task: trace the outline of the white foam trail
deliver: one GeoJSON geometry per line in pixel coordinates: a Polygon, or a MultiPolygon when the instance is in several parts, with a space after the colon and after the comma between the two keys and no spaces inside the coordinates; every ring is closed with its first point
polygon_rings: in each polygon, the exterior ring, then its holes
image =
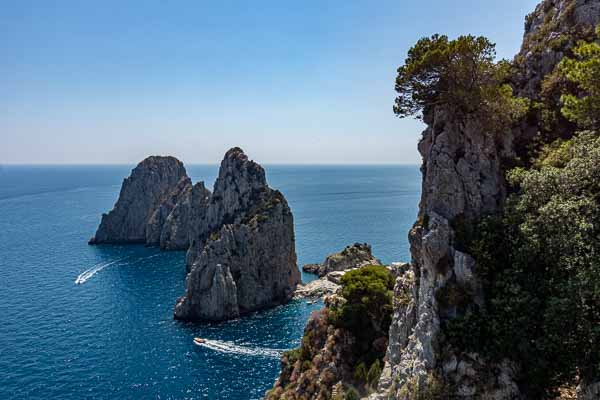
{"type": "Polygon", "coordinates": [[[286,350],[261,348],[259,347],[248,347],[237,345],[233,342],[229,342],[213,340],[206,340],[202,343],[193,342],[197,345],[205,347],[214,351],[231,354],[235,354],[253,356],[259,356],[273,358],[280,358],[282,353],[286,350]]]}
{"type": "Polygon", "coordinates": [[[78,284],[83,284],[97,273],[109,266],[119,262],[125,258],[121,258],[110,262],[102,262],[95,265],[89,269],[83,272],[76,278],[75,283],[78,284]]]}

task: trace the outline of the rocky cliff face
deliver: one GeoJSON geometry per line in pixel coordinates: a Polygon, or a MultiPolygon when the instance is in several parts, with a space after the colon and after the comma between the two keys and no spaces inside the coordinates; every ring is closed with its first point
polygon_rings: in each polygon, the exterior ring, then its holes
{"type": "MultiPolygon", "coordinates": [[[[423,118],[427,126],[418,147],[423,159],[423,186],[418,219],[409,235],[412,262],[410,268],[398,274],[395,287],[393,320],[390,327],[386,361],[376,392],[369,396],[369,400],[456,399],[487,399],[502,400],[525,399],[522,383],[517,380],[521,366],[507,359],[492,362],[480,354],[467,352],[451,346],[442,333],[442,324],[465,310],[484,307],[485,294],[478,277],[476,261],[464,251],[461,241],[461,228],[482,216],[502,210],[507,194],[502,159],[517,155],[517,146],[529,145],[539,129],[539,122],[528,120],[501,139],[486,131],[476,118],[458,118],[443,107],[437,106],[427,111],[423,118]],[[468,303],[459,305],[451,297],[466,289],[470,294],[468,303]]],[[[600,21],[600,0],[545,0],[527,17],[523,47],[515,60],[515,72],[512,82],[517,95],[535,100],[541,98],[541,83],[579,39],[586,39],[600,21]]],[[[298,363],[291,363],[284,358],[282,374],[270,396],[277,393],[298,393],[302,380],[302,371],[298,363]]],[[[600,384],[592,382],[583,382],[578,389],[578,399],[590,400],[598,398],[600,384]]],[[[343,380],[343,373],[329,378],[327,382],[343,380]]],[[[311,395],[297,398],[326,398],[313,391],[311,395]]],[[[333,386],[328,383],[328,397],[333,394],[333,386]]],[[[324,349],[320,356],[330,355],[331,351],[324,349]]],[[[330,333],[320,335],[328,338],[330,333]]],[[[316,383],[323,380],[315,377],[316,383]]]]}
{"type": "Polygon", "coordinates": [[[186,250],[191,246],[194,233],[201,227],[210,199],[211,194],[209,190],[205,188],[204,182],[199,182],[193,186],[187,185],[183,190],[171,212],[167,216],[160,233],[160,248],[167,250],[186,250]]]}
{"type": "Polygon", "coordinates": [[[423,159],[423,188],[418,221],[409,235],[412,259],[412,271],[398,278],[396,286],[396,304],[390,333],[387,360],[379,385],[379,394],[373,395],[373,399],[408,399],[410,394],[439,380],[454,384],[458,398],[501,399],[514,399],[520,396],[510,365],[492,365],[482,360],[475,354],[464,354],[459,350],[450,348],[438,341],[442,321],[455,313],[455,305],[439,303],[437,294],[449,286],[476,288],[480,286],[474,273],[475,263],[471,257],[457,249],[457,235],[453,226],[499,209],[506,194],[500,160],[503,149],[474,120],[456,121],[444,109],[435,109],[425,120],[429,124],[418,147],[423,159]]]}
{"type": "MultiPolygon", "coordinates": [[[[461,251],[458,230],[462,224],[501,209],[506,195],[501,158],[514,152],[512,140],[530,140],[537,127],[522,126],[500,143],[487,133],[476,120],[458,121],[438,106],[424,117],[428,126],[419,145],[419,150],[423,158],[423,187],[418,220],[409,236],[411,245],[412,271],[397,280],[395,310],[389,338],[387,361],[379,383],[378,391],[371,399],[409,399],[412,393],[420,393],[435,387],[437,383],[444,382],[443,393],[459,399],[523,399],[516,377],[520,368],[509,360],[493,363],[474,353],[467,353],[449,346],[440,335],[440,327],[444,320],[456,315],[456,305],[440,300],[439,294],[451,288],[469,288],[474,294],[471,307],[484,304],[476,272],[477,267],[474,258],[461,251]]],[[[585,0],[546,0],[527,18],[524,45],[517,59],[518,73],[515,78],[518,94],[534,99],[539,96],[541,82],[544,76],[552,71],[569,47],[600,21],[600,2],[585,0]],[[560,39],[567,31],[570,35],[560,39]]]]}
{"type": "Polygon", "coordinates": [[[600,3],[593,0],[543,0],[526,19],[523,43],[520,51],[515,60],[519,66],[515,79],[516,84],[519,94],[534,99],[539,98],[541,90],[541,83],[544,77],[551,72],[578,40],[590,38],[594,28],[599,23],[600,9],[600,3]]]}
{"type": "Polygon", "coordinates": [[[195,319],[218,320],[233,318],[245,313],[284,302],[290,299],[300,278],[296,263],[293,218],[287,202],[281,193],[268,187],[263,168],[247,158],[241,149],[236,148],[229,151],[223,160],[213,194],[194,238],[187,256],[189,268],[185,294],[176,304],[175,317],[179,319],[195,319]]]}
{"type": "Polygon", "coordinates": [[[90,244],[113,243],[146,243],[148,239],[157,244],[157,233],[160,229],[166,217],[165,213],[171,208],[179,194],[189,182],[183,164],[178,160],[172,157],[151,156],[142,161],[132,172],[131,176],[124,180],[118,200],[113,210],[107,214],[103,214],[100,225],[94,237],[90,240],[90,244]]]}
{"type": "Polygon", "coordinates": [[[288,399],[292,400],[301,399],[332,399],[332,393],[342,394],[343,382],[353,382],[353,365],[355,361],[352,351],[353,343],[356,339],[346,331],[332,327],[327,321],[327,308],[312,314],[305,329],[303,342],[300,349],[284,354],[281,363],[282,372],[274,386],[266,395],[266,400],[288,399]]]}
{"type": "Polygon", "coordinates": [[[346,247],[340,252],[331,254],[320,264],[308,264],[303,266],[303,270],[306,272],[317,274],[321,277],[323,277],[331,272],[338,271],[342,271],[368,265],[381,265],[381,262],[373,256],[371,246],[366,243],[356,243],[346,247]]]}
{"type": "Polygon", "coordinates": [[[222,225],[240,223],[257,203],[262,200],[262,193],[270,191],[267,184],[264,169],[256,163],[249,160],[242,150],[238,148],[233,148],[227,152],[221,164],[218,176],[214,186],[214,191],[207,205],[192,234],[192,242],[187,255],[188,270],[202,252],[209,235],[219,229],[222,225]]]}
{"type": "MultiPolygon", "coordinates": [[[[163,245],[162,238],[163,231],[166,227],[167,221],[178,204],[183,203],[183,199],[188,196],[191,190],[192,186],[190,178],[184,176],[167,196],[163,197],[160,204],[152,214],[146,226],[146,244],[150,246],[156,246],[163,245]]],[[[184,243],[172,243],[169,240],[169,249],[187,249],[189,244],[186,236],[184,243]]],[[[168,226],[172,229],[174,220],[172,217],[168,226]]]]}

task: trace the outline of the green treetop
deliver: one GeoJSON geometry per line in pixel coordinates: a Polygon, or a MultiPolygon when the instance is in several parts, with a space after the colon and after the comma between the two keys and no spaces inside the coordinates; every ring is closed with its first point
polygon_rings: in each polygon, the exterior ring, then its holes
{"type": "MultiPolygon", "coordinates": [[[[573,50],[574,58],[564,58],[558,66],[558,73],[570,83],[576,86],[576,93],[566,93],[561,96],[561,101],[563,106],[561,111],[566,118],[580,127],[584,129],[600,129],[600,45],[596,42],[585,42],[581,41],[573,50]]],[[[596,28],[596,38],[600,37],[600,26],[596,28]]]]}
{"type": "Polygon", "coordinates": [[[395,88],[398,95],[395,101],[394,110],[395,114],[402,118],[412,116],[422,119],[424,113],[437,106],[445,106],[458,115],[465,115],[477,113],[479,118],[494,130],[500,130],[526,113],[528,103],[523,99],[514,98],[512,88],[505,82],[511,66],[505,61],[495,62],[495,45],[485,37],[461,36],[454,40],[449,40],[447,36],[437,34],[427,38],[421,38],[409,51],[405,64],[398,69],[395,88]]]}

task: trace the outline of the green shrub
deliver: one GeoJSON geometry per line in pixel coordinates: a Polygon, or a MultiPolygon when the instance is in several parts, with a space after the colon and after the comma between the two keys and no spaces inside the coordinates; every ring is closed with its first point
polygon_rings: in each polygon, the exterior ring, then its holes
{"type": "Polygon", "coordinates": [[[508,199],[504,215],[488,217],[479,222],[476,236],[468,245],[469,251],[476,259],[486,295],[485,311],[473,310],[458,318],[446,322],[443,332],[453,346],[468,351],[476,351],[498,361],[507,358],[518,361],[522,366],[520,380],[528,398],[546,399],[553,398],[560,386],[572,383],[576,378],[589,379],[600,375],[600,179],[600,139],[596,133],[582,133],[573,138],[568,147],[557,146],[561,154],[559,168],[543,161],[538,169],[514,169],[509,178],[517,191],[508,199]]]}
{"type": "Polygon", "coordinates": [[[360,397],[356,390],[349,388],[346,392],[345,396],[345,400],[360,400],[360,397]]]}
{"type": "Polygon", "coordinates": [[[371,366],[367,374],[366,380],[368,384],[372,387],[376,387],[382,372],[381,364],[379,360],[377,359],[371,366]]]}
{"type": "Polygon", "coordinates": [[[385,266],[373,265],[347,272],[341,279],[342,290],[341,294],[346,301],[340,307],[328,309],[328,321],[335,326],[349,331],[355,338],[353,350],[355,361],[354,379],[358,382],[368,384],[373,376],[381,374],[381,361],[385,354],[381,347],[373,345],[375,341],[387,337],[389,328],[391,323],[393,291],[395,280],[391,272],[385,266]]]}
{"type": "Polygon", "coordinates": [[[364,362],[360,362],[355,368],[353,376],[356,381],[361,382],[366,382],[367,380],[368,372],[366,366],[364,362]]]}
{"type": "Polygon", "coordinates": [[[298,349],[294,349],[284,352],[283,355],[288,361],[290,365],[292,365],[297,361],[300,359],[301,353],[301,348],[296,348],[298,349]]]}
{"type": "MultiPolygon", "coordinates": [[[[600,44],[594,41],[588,43],[581,41],[573,51],[574,58],[564,58],[558,66],[557,69],[558,74],[576,87],[576,90],[563,93],[560,100],[563,102],[562,112],[565,117],[576,124],[581,128],[586,129],[600,129],[600,44]]],[[[596,30],[596,39],[600,38],[600,25],[596,30]]]]}
{"type": "Polygon", "coordinates": [[[462,36],[450,41],[447,36],[437,34],[430,37],[420,39],[409,51],[404,64],[398,70],[395,87],[398,94],[394,107],[395,114],[402,118],[412,116],[421,119],[425,113],[433,107],[442,105],[458,116],[474,114],[493,132],[501,131],[525,115],[528,107],[528,100],[513,97],[512,87],[505,83],[511,67],[506,61],[495,63],[495,46],[486,37],[462,36]]]}

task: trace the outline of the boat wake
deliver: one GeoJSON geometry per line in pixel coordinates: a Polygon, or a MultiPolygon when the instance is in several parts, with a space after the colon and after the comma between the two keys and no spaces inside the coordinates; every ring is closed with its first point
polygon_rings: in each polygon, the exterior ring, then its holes
{"type": "Polygon", "coordinates": [[[237,345],[232,342],[213,340],[206,339],[203,343],[199,343],[195,342],[196,345],[204,347],[214,351],[230,354],[265,357],[272,358],[280,358],[282,353],[286,350],[253,347],[249,347],[237,345]]]}
{"type": "Polygon", "coordinates": [[[126,258],[121,258],[116,260],[108,262],[102,262],[97,264],[85,271],[78,275],[76,279],[75,278],[75,283],[79,285],[84,283],[91,278],[96,274],[108,266],[113,265],[125,259],[126,258]]]}
{"type": "MultiPolygon", "coordinates": [[[[112,261],[99,263],[78,275],[76,279],[75,278],[75,283],[79,285],[84,283],[106,267],[116,264],[129,258],[131,258],[131,256],[127,257],[123,257],[112,261]]],[[[159,256],[162,254],[158,253],[153,255],[139,258],[132,262],[137,262],[154,258],[159,256]]]]}

